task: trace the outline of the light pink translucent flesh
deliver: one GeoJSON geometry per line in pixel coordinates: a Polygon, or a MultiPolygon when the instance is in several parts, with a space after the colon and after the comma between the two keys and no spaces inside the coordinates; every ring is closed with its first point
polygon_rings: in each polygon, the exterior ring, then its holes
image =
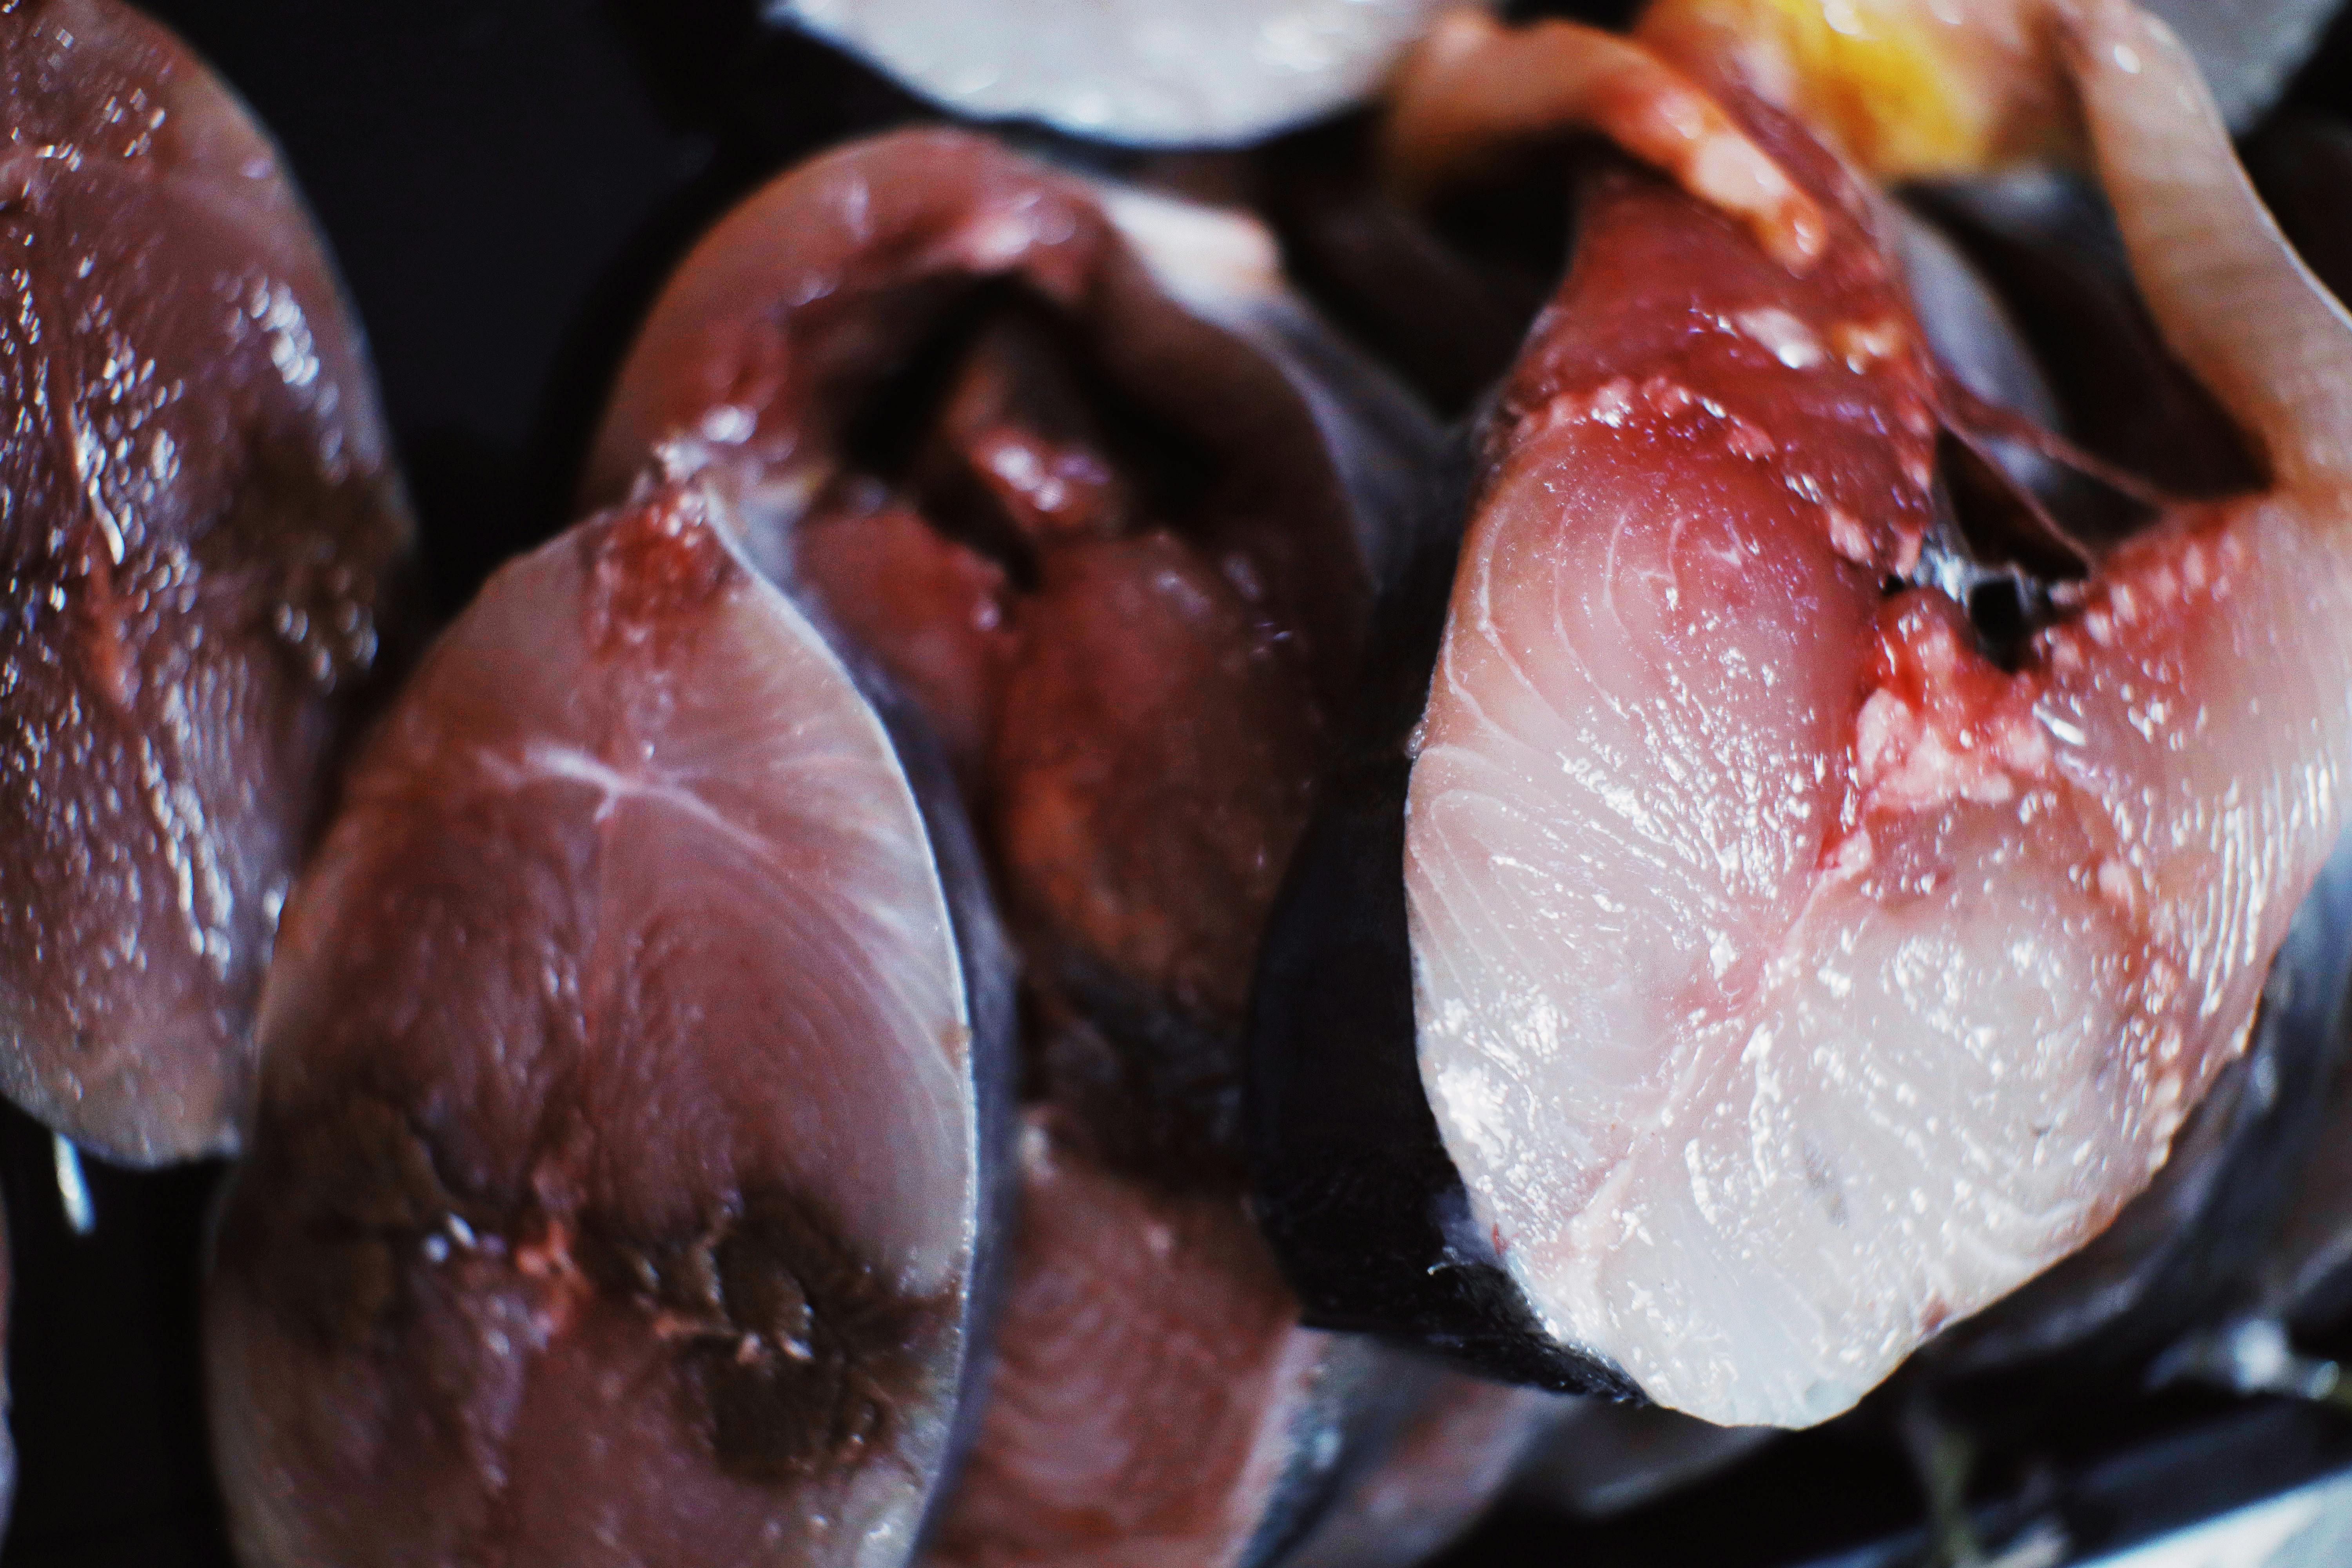
{"type": "MultiPolygon", "coordinates": [[[[1882,581],[1913,556],[1930,502],[1931,393],[1911,326],[1856,221],[1802,284],[1774,275],[1724,226],[1661,192],[1620,183],[1588,216],[1579,270],[1508,389],[1502,447],[1467,546],[1411,788],[1407,864],[1424,1081],[1479,1215],[1551,1334],[1624,1368],[1658,1401],[1723,1424],[1807,1425],[1844,1410],[1940,1324],[1997,1298],[2095,1234],[2160,1165],[2179,1121],[2242,1039],[2271,952],[2336,831],[2352,742],[2352,588],[2344,560],[2343,420],[2319,391],[2352,363],[2351,333],[2249,217],[2225,141],[2200,113],[2192,73],[2123,5],[2099,5],[2082,55],[2105,172],[2158,321],[2270,457],[2280,482],[2263,498],[2176,514],[2109,559],[2011,672],[1987,662],[1957,608],[1920,590],[1882,597],[1882,581]]],[[[1818,160],[1783,131],[1780,156],[1818,160]]]]}

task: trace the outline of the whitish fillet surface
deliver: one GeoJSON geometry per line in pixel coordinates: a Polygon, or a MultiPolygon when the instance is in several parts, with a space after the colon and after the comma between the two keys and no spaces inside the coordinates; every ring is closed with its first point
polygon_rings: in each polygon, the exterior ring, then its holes
{"type": "Polygon", "coordinates": [[[1340,108],[1367,94],[1438,8],[1437,0],[1196,0],[1179,5],[1120,0],[766,0],[769,15],[808,27],[870,58],[917,91],[969,117],[1039,120],[1084,135],[1147,145],[1247,142],[1340,108]]]}
{"type": "Polygon", "coordinates": [[[940,1468],[958,1380],[981,1195],[965,985],[929,839],[890,741],[835,658],[799,614],[739,561],[696,492],[670,490],[582,527],[501,572],[436,647],[355,774],[346,807],[291,906],[263,1012],[267,1067],[256,1143],[224,1217],[206,1323],[216,1441],[247,1563],[894,1563],[903,1559],[940,1468]]]}
{"type": "Polygon", "coordinates": [[[2352,742],[2352,617],[2342,391],[2352,331],[2277,245],[2176,44],[2124,5],[2088,6],[2078,54],[2104,169],[2148,296],[2174,346],[2268,450],[2277,486],[2251,502],[2178,510],[2109,560],[2011,671],[1987,660],[1958,607],[1928,591],[1882,588],[1914,558],[1931,500],[1935,394],[1853,190],[1790,131],[1764,124],[1776,153],[1845,214],[1823,265],[1799,285],[1711,215],[1628,175],[1589,208],[1578,268],[1521,361],[1463,563],[1410,792],[1407,870],[1423,1081],[1481,1221],[1551,1334],[1622,1367],[1658,1401],[1722,1424],[1809,1425],[1845,1409],[1939,1324],[1990,1302],[2095,1233],[2164,1160],[2174,1129],[2244,1036],[2269,956],[2336,832],[2352,742]]]}

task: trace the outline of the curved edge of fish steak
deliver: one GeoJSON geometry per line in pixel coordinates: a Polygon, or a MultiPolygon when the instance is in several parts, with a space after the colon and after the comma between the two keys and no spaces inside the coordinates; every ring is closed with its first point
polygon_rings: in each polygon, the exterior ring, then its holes
{"type": "Polygon", "coordinates": [[[11,261],[0,274],[0,812],[11,833],[0,881],[0,1089],[53,1127],[113,1158],[143,1164],[235,1149],[250,1108],[253,1018],[282,900],[321,817],[343,732],[367,689],[413,534],[378,412],[362,341],[323,249],[270,144],[236,99],[172,35],[110,0],[35,0],[0,16],[0,226],[11,261]]]}
{"type": "Polygon", "coordinates": [[[917,92],[964,117],[1041,121],[1080,136],[1141,145],[1223,145],[1247,142],[1342,109],[1367,95],[1438,9],[1435,0],[1213,0],[1174,9],[1127,0],[987,0],[981,4],[925,5],[919,0],[767,0],[769,16],[804,27],[873,62],[917,92]]]}
{"type": "Polygon", "coordinates": [[[1298,1328],[1296,1305],[1235,1194],[1163,1192],[1099,1164],[1049,1109],[1033,1108],[1023,1134],[1024,1206],[980,1433],[924,1560],[933,1565],[1050,1563],[1244,1565],[1275,1561],[1318,1518],[1356,1450],[1372,1394],[1367,1348],[1298,1328]]]}
{"type": "Polygon", "coordinates": [[[673,488],[586,523],[500,572],[434,649],[357,769],[338,822],[292,904],[263,1012],[266,1072],[254,1149],[226,1197],[207,1288],[205,1337],[216,1445],[241,1553],[251,1563],[478,1559],[566,1564],[795,1560],[885,1568],[908,1557],[947,1460],[983,1271],[992,1131],[978,1124],[1010,1069],[1001,976],[967,978],[924,814],[880,721],[812,626],[740,559],[700,490],[673,488]]]}
{"type": "Polygon", "coordinates": [[[1343,753],[1295,856],[1270,918],[1252,999],[1244,1105],[1255,1213],[1313,1326],[1349,1332],[1401,1336],[1500,1376],[1560,1391],[1626,1397],[1637,1392],[1618,1370],[1549,1343],[1487,1245],[1473,1234],[1466,1194],[1422,1088],[1417,1060],[1403,863],[1410,754],[1443,633],[1468,506],[1472,443],[1465,432],[1427,477],[1430,496],[1377,605],[1364,679],[1343,753]]]}
{"type": "MultiPolygon", "coordinates": [[[[2176,509],[2097,570],[2010,671],[1979,652],[1958,608],[1923,589],[1895,592],[1932,505],[1934,406],[1906,312],[1871,307],[1885,268],[1850,196],[1852,237],[1797,288],[1688,204],[1620,180],[1601,197],[1563,299],[1521,362],[1465,555],[1411,786],[1407,856],[1423,1074],[1483,1235],[1554,1343],[1618,1365],[1657,1401],[1721,1423],[1813,1424],[1847,1407],[1930,1332],[1999,1297],[2096,1234],[2154,1174],[2188,1111],[2243,1043],[2265,967],[2336,834],[2347,752],[2344,452],[2317,378],[2341,370],[2347,330],[2256,207],[2178,45],[2120,5],[2095,5],[2078,58],[2106,181],[2166,335],[2271,458],[2274,489],[2245,501],[2176,509]]],[[[1820,159],[1783,133],[1775,150],[1796,167],[1820,159]]]]}
{"type": "Polygon", "coordinates": [[[1529,1452],[1577,1402],[1573,1398],[1468,1377],[1454,1372],[1414,1368],[1424,1388],[1376,1458],[1286,1562],[1287,1568],[1408,1568],[1432,1559],[1471,1530],[1505,1490],[1529,1452]]]}

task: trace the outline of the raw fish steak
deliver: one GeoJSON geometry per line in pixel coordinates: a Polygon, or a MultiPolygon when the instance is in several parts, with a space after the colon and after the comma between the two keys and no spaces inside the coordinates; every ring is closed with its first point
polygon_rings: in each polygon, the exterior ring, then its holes
{"type": "Polygon", "coordinates": [[[1720,1423],[1811,1424],[1844,1409],[1941,1324],[1982,1307],[2095,1235],[2160,1166],[2182,1118],[2242,1042],[2270,958],[2337,830],[2352,743],[2352,587],[2341,533],[2352,515],[2352,328],[2278,239],[2177,40],[2118,0],[2074,9],[2064,47],[2140,284],[2170,343],[2257,446],[2271,484],[2244,501],[2177,506],[2058,594],[2060,615],[2013,649],[1986,641],[1960,603],[1906,583],[1941,503],[1935,466],[1951,405],[1877,245],[1869,196],[1794,127],[1737,92],[1727,100],[1822,204],[1830,244],[1801,278],[1775,264],[1723,219],[1644,177],[1609,175],[1585,211],[1576,265],[1504,389],[1411,779],[1405,851],[1422,1075],[1476,1226],[1549,1341],[1618,1371],[1658,1401],[1720,1423]]]}
{"type": "Polygon", "coordinates": [[[1370,92],[1437,7],[1435,0],[1190,0],[1174,5],[1114,0],[768,0],[769,14],[814,30],[873,60],[917,91],[965,117],[1038,120],[1081,135],[1145,145],[1230,144],[1249,142],[1349,106],[1370,92]]]}
{"type": "Polygon", "coordinates": [[[593,520],[499,573],[434,649],[357,768],[338,821],[293,900],[262,1014],[268,1048],[257,1137],[225,1208],[205,1310],[215,1437],[245,1563],[898,1563],[906,1559],[948,1458],[988,1247],[1009,992],[960,884],[976,875],[944,818],[936,840],[884,724],[808,623],[746,566],[691,488],[593,520]]]}
{"type": "Polygon", "coordinates": [[[0,234],[9,258],[0,286],[0,1090],[60,1131],[114,1158],[146,1163],[236,1148],[252,1089],[254,1013],[281,902],[327,801],[339,745],[366,690],[411,530],[379,416],[362,341],[320,244],[269,144],[232,95],[173,37],[110,0],[34,0],[0,15],[0,234]]]}
{"type": "Polygon", "coordinates": [[[1372,1352],[1307,1330],[1243,1205],[1235,1132],[1240,1019],[1261,925],[1299,826],[1360,635],[1373,559],[1410,513],[1413,461],[1435,443],[1426,417],[1359,362],[1283,289],[1266,236],[1237,216],[1078,181],[966,133],[923,131],[874,138],[807,163],[753,196],[694,250],[656,306],[623,374],[599,447],[593,494],[616,495],[643,475],[701,474],[738,497],[757,557],[919,708],[943,741],[1023,951],[1030,1118],[1003,1342],[971,1457],[930,1551],[933,1562],[1251,1564],[1273,1559],[1311,1522],[1349,1453],[1372,1352]]]}

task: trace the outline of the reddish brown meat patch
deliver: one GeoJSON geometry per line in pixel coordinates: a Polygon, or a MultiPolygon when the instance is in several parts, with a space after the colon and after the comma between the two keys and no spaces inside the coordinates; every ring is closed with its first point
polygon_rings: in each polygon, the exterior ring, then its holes
{"type": "MultiPolygon", "coordinates": [[[[1223,1033],[1238,1025],[1259,930],[1306,813],[1328,729],[1323,689],[1333,657],[1303,625],[1297,546],[1255,482],[1192,432],[1153,416],[1102,374],[1079,331],[1028,298],[990,300],[983,319],[929,352],[950,359],[927,405],[919,372],[878,396],[879,437],[852,437],[845,463],[795,532],[793,568],[834,621],[919,705],[943,740],[983,834],[1013,921],[1031,950],[1033,987],[1071,965],[1223,1033]]],[[[1346,572],[1324,592],[1347,596],[1346,572]]]]}
{"type": "Polygon", "coordinates": [[[1170,1197],[1104,1170],[1045,1116],[1033,1117],[1024,1149],[1024,1191],[1013,1293],[999,1328],[1001,1346],[978,1443],[929,1562],[973,1568],[1083,1562],[1129,1568],[1196,1568],[1232,1562],[1250,1538],[1280,1478],[1281,1434],[1312,1390],[1321,1337],[1297,1330],[1295,1305],[1235,1197],[1170,1197]]]}
{"type": "Polygon", "coordinates": [[[0,229],[10,261],[0,284],[0,1032],[15,1043],[0,1062],[0,1089],[50,1123],[116,1158],[148,1163],[236,1148],[251,1094],[253,1016],[281,902],[396,610],[410,531],[359,341],[327,260],[269,146],[232,98],[174,37],[110,0],[37,0],[0,13],[0,113],[13,146],[0,229]]]}

